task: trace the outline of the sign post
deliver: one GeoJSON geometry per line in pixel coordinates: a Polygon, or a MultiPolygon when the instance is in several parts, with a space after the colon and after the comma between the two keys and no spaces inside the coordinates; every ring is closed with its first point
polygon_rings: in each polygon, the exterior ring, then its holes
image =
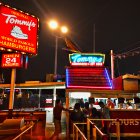
{"type": "Polygon", "coordinates": [[[13,104],[14,98],[14,92],[15,84],[16,74],[16,70],[14,67],[11,72],[11,80],[10,91],[9,104],[9,116],[7,117],[12,118],[13,106],[14,102],[13,104]]]}

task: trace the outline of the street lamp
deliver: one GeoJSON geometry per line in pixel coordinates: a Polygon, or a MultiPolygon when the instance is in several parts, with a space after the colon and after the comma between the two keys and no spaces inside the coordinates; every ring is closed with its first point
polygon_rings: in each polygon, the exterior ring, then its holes
{"type": "Polygon", "coordinates": [[[56,30],[58,28],[58,24],[57,21],[53,20],[52,19],[49,23],[49,27],[54,30],[56,30]]]}
{"type": "Polygon", "coordinates": [[[62,26],[61,28],[61,32],[65,34],[66,33],[68,32],[68,28],[66,26],[62,26]]]}
{"type": "MultiPolygon", "coordinates": [[[[58,25],[57,21],[53,20],[51,20],[50,22],[49,20],[49,25],[50,29],[57,31],[57,33],[61,33],[66,34],[68,32],[68,28],[65,26],[58,26],[58,25]]],[[[56,34],[55,37],[55,55],[54,68],[54,75],[58,74],[57,73],[57,60],[58,46],[58,38],[63,38],[63,37],[56,34]]]]}

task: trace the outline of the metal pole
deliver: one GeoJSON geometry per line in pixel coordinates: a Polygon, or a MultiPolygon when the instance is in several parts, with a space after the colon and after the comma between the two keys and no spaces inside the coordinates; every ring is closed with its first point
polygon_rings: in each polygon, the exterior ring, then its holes
{"type": "MultiPolygon", "coordinates": [[[[68,130],[70,130],[69,126],[70,128],[69,123],[70,125],[70,118],[69,113],[71,113],[67,111],[66,114],[66,125],[67,123],[66,128],[66,133],[67,137],[69,137],[70,131],[68,130]]],[[[69,106],[69,101],[70,103],[69,99],[70,101],[69,93],[70,92],[66,91],[66,107],[68,110],[69,106]]],[[[74,136],[75,138],[75,133],[74,136]]]]}
{"type": "Polygon", "coordinates": [[[54,69],[54,74],[56,77],[57,71],[57,56],[58,44],[58,39],[56,35],[55,40],[55,56],[54,69]]]}
{"type": "Polygon", "coordinates": [[[117,140],[120,140],[120,124],[119,119],[117,119],[116,132],[117,136],[117,140]]]}
{"type": "Polygon", "coordinates": [[[13,68],[11,74],[11,80],[10,91],[9,104],[9,118],[13,117],[12,116],[13,107],[14,101],[14,92],[15,84],[16,74],[16,70],[17,69],[13,68]]]}
{"type": "Polygon", "coordinates": [[[114,61],[113,50],[111,50],[111,78],[114,79],[114,61]]]}
{"type": "Polygon", "coordinates": [[[41,93],[41,89],[39,89],[39,101],[38,108],[40,111],[40,101],[41,93]]]}
{"type": "Polygon", "coordinates": [[[13,109],[14,93],[15,83],[16,73],[16,69],[12,69],[11,75],[11,79],[10,92],[9,106],[9,109],[13,109]]]}
{"type": "Polygon", "coordinates": [[[93,53],[95,53],[95,24],[94,24],[93,37],[93,53]]]}
{"type": "Polygon", "coordinates": [[[56,85],[53,90],[53,102],[54,100],[53,105],[54,106],[55,106],[56,96],[56,85]]]}
{"type": "Polygon", "coordinates": [[[87,140],[90,140],[90,121],[91,120],[87,119],[87,140]]]}

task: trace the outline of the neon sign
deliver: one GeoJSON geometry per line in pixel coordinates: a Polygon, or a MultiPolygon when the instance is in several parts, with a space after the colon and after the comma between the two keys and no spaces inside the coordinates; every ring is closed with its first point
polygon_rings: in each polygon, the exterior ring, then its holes
{"type": "Polygon", "coordinates": [[[104,65],[105,55],[106,54],[94,53],[89,53],[91,54],[87,53],[80,53],[82,54],[76,53],[72,53],[74,54],[70,54],[69,57],[70,62],[71,66],[102,66],[104,65]]]}
{"type": "Polygon", "coordinates": [[[37,54],[38,40],[38,18],[35,17],[31,15],[25,13],[21,11],[17,10],[5,5],[2,5],[0,2],[0,46],[1,50],[6,50],[11,49],[12,51],[16,51],[30,54],[35,55],[37,54]]]}

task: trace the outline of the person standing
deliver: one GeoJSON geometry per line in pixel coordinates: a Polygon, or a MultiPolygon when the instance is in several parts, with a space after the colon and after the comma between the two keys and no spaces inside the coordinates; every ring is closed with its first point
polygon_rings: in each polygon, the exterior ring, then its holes
{"type": "Polygon", "coordinates": [[[54,140],[52,139],[59,140],[59,136],[61,132],[61,118],[62,110],[66,111],[69,110],[63,107],[60,99],[57,99],[56,102],[56,104],[54,108],[53,109],[53,116],[55,128],[55,132],[54,133],[51,137],[51,138],[49,139],[54,140]]]}
{"type": "Polygon", "coordinates": [[[99,103],[97,98],[94,104],[94,105],[98,105],[99,103]]]}
{"type": "MultiPolygon", "coordinates": [[[[110,119],[110,111],[108,107],[102,102],[99,102],[99,106],[101,107],[101,112],[103,120],[104,119],[110,119]]],[[[104,133],[107,133],[108,135],[109,131],[109,127],[110,123],[107,121],[102,121],[102,124],[104,133]]]]}
{"type": "Polygon", "coordinates": [[[76,103],[75,102],[74,109],[71,113],[70,118],[72,122],[77,122],[75,123],[82,122],[84,121],[84,114],[82,110],[81,111],[80,103],[76,103]]]}
{"type": "MultiPolygon", "coordinates": [[[[100,112],[95,108],[93,106],[91,113],[92,111],[91,119],[101,119],[102,117],[101,112],[100,112]]],[[[94,122],[99,129],[103,128],[102,127],[102,122],[98,120],[94,120],[94,122]]]]}
{"type": "Polygon", "coordinates": [[[85,107],[84,101],[82,97],[79,102],[80,103],[80,107],[83,108],[85,107]]]}
{"type": "Polygon", "coordinates": [[[108,98],[107,103],[107,107],[110,108],[114,108],[115,106],[113,102],[112,102],[110,98],[108,98]]]}
{"type": "Polygon", "coordinates": [[[91,109],[89,107],[89,102],[85,102],[85,107],[83,109],[84,117],[86,121],[86,117],[87,118],[91,116],[91,109]]]}
{"type": "MultiPolygon", "coordinates": [[[[81,108],[80,103],[76,103],[75,102],[74,109],[70,114],[70,127],[71,125],[70,133],[74,132],[73,131],[73,123],[80,123],[84,122],[84,114],[81,108]]],[[[79,125],[79,127],[78,125],[79,129],[83,131],[84,129],[83,125],[79,125]]]]}
{"type": "Polygon", "coordinates": [[[101,112],[104,119],[110,119],[110,111],[108,107],[102,102],[99,102],[99,106],[101,107],[101,112]]]}

